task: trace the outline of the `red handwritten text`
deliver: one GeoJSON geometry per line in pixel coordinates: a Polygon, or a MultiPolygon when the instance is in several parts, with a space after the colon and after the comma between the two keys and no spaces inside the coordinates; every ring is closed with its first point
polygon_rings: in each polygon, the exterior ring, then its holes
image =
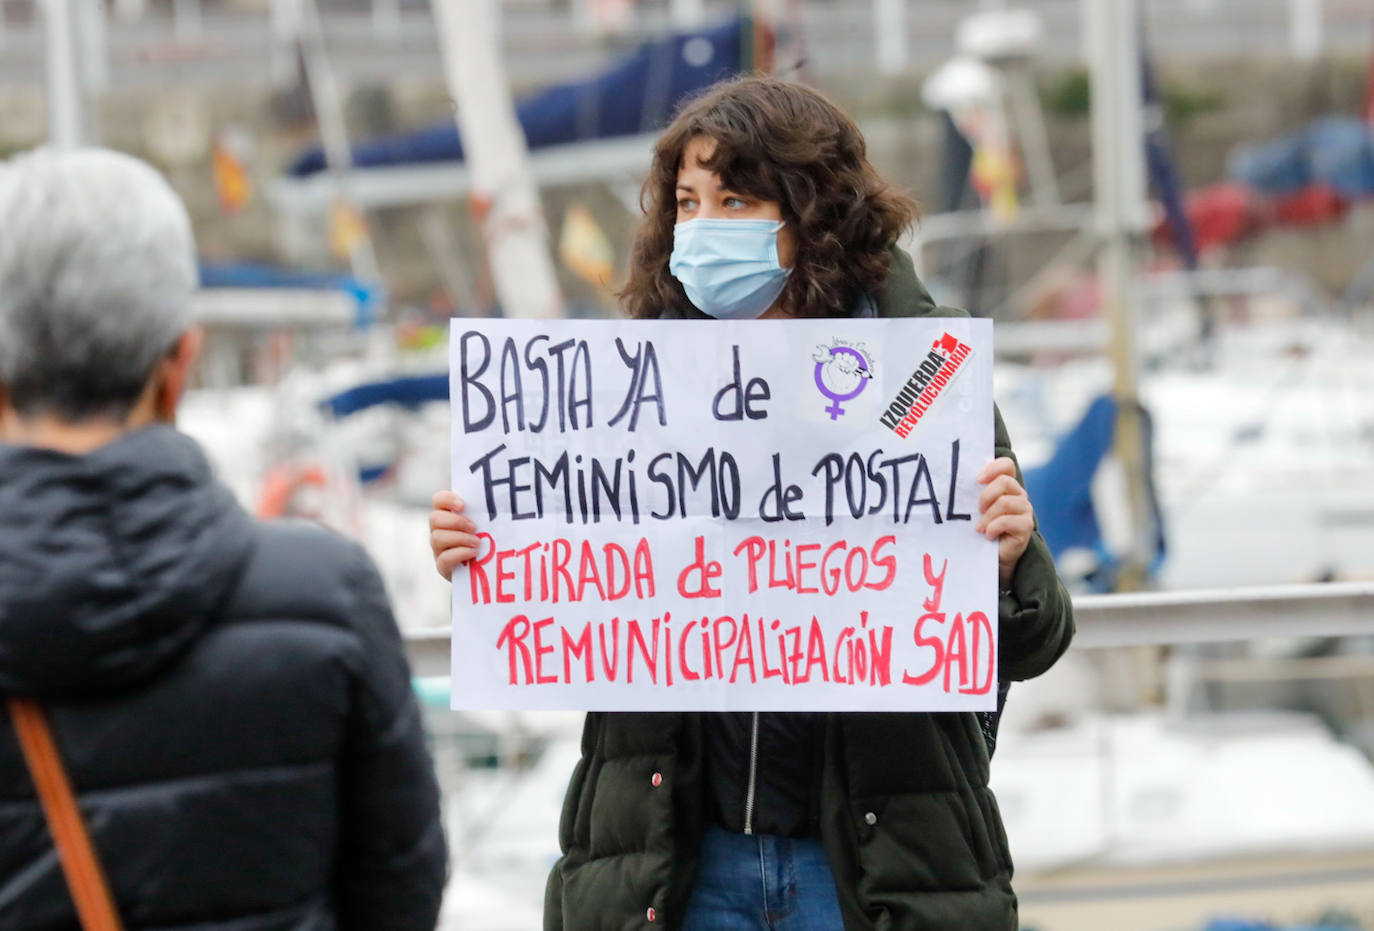
{"type": "Polygon", "coordinates": [[[897,575],[897,562],[894,554],[880,555],[884,549],[895,544],[895,536],[887,535],[879,539],[870,547],[852,545],[843,539],[827,545],[815,543],[793,545],[790,540],[778,541],[757,536],[749,537],[735,548],[734,555],[747,559],[749,593],[756,593],[761,587],[792,590],[800,594],[836,595],[842,588],[851,594],[867,589],[882,591],[891,586],[897,575]]]}
{"type": "Polygon", "coordinates": [[[570,540],[556,539],[549,543],[534,543],[522,549],[497,550],[490,534],[478,533],[485,555],[471,561],[468,572],[473,604],[483,604],[539,601],[557,603],[561,601],[579,602],[591,598],[607,602],[620,600],[633,594],[636,599],[654,598],[655,586],[652,556],[648,541],[641,537],[632,554],[619,544],[607,543],[598,548],[585,539],[577,548],[570,540]]]}
{"type": "Polygon", "coordinates": [[[506,656],[510,685],[646,681],[654,685],[671,686],[677,681],[715,680],[756,682],[776,678],[789,685],[818,681],[850,685],[891,686],[893,627],[870,625],[868,612],[861,612],[858,624],[828,632],[814,615],[809,624],[784,627],[781,621],[743,615],[700,616],[675,629],[671,612],[647,620],[617,618],[583,625],[580,631],[554,627],[553,617],[534,620],[523,614],[515,615],[501,630],[496,645],[506,656]]]}
{"type": "Polygon", "coordinates": [[[983,612],[976,611],[966,615],[956,614],[952,621],[940,610],[948,561],[944,562],[939,573],[935,574],[930,554],[925,554],[924,569],[927,583],[932,587],[932,595],[923,602],[925,613],[918,620],[912,633],[916,646],[933,654],[930,666],[917,676],[905,671],[901,677],[904,684],[918,686],[927,684],[943,676],[942,689],[949,694],[955,687],[960,694],[979,695],[986,694],[992,689],[996,657],[991,623],[983,612]],[[926,624],[937,625],[945,629],[933,635],[926,635],[926,624]],[[957,669],[957,683],[953,678],[957,669]]]}

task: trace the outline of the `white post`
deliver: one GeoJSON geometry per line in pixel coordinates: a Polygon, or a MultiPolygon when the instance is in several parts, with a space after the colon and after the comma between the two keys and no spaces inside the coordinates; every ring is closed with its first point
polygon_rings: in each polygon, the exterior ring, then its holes
{"type": "Polygon", "coordinates": [[[109,89],[110,73],[107,9],[102,0],[78,0],[77,36],[79,53],[79,64],[83,80],[83,87],[87,94],[97,97],[109,89]]]}
{"type": "MultiPolygon", "coordinates": [[[[328,59],[324,43],[322,24],[316,0],[304,0],[302,31],[300,38],[303,59],[328,170],[336,180],[352,168],[351,149],[344,118],[342,94],[328,59]]],[[[370,236],[365,232],[354,241],[350,251],[350,266],[355,277],[371,282],[379,282],[381,278],[370,236]]],[[[349,200],[345,184],[341,183],[337,194],[345,200],[349,200]]]]}
{"type": "Polygon", "coordinates": [[[494,0],[431,0],[450,92],[457,103],[457,122],[462,133],[466,164],[472,179],[473,202],[478,207],[496,288],[505,316],[527,318],[557,317],[563,314],[563,305],[550,255],[548,230],[530,167],[525,140],[515,116],[508,81],[501,62],[494,0]]]}
{"type": "Polygon", "coordinates": [[[1293,55],[1301,61],[1313,61],[1319,57],[1323,46],[1324,0],[1289,0],[1290,45],[1293,55]]]}
{"type": "Polygon", "coordinates": [[[877,61],[880,72],[885,75],[901,74],[907,67],[909,58],[909,47],[907,29],[906,0],[874,0],[875,45],[877,50],[877,61]]]}
{"type": "Polygon", "coordinates": [[[1119,587],[1126,589],[1141,587],[1151,554],[1150,521],[1145,485],[1142,426],[1138,411],[1139,393],[1138,319],[1139,295],[1136,278],[1136,253],[1148,225],[1145,174],[1142,77],[1136,0],[1084,0],[1083,10],[1091,55],[1092,77],[1092,131],[1096,221],[1102,243],[1098,260],[1103,315],[1109,320],[1115,396],[1118,410],[1115,450],[1126,476],[1132,545],[1124,557],[1119,587]]]}
{"type": "Polygon", "coordinates": [[[1142,82],[1136,0],[1083,0],[1091,54],[1093,166],[1099,229],[1104,236],[1138,234],[1145,230],[1149,219],[1146,202],[1142,82]]]}
{"type": "Polygon", "coordinates": [[[43,9],[46,18],[45,31],[48,109],[49,115],[49,142],[57,148],[75,148],[83,142],[83,103],[77,68],[72,0],[44,0],[43,9]]]}
{"type": "Polygon", "coordinates": [[[85,140],[86,144],[97,144],[102,136],[101,117],[99,104],[110,85],[110,70],[107,9],[103,0],[76,0],[76,29],[75,34],[78,72],[82,99],[85,104],[84,120],[85,140]]]}

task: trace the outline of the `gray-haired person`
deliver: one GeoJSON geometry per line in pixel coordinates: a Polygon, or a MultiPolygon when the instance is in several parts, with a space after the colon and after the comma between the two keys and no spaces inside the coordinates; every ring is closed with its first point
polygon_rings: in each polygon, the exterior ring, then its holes
{"type": "MultiPolygon", "coordinates": [[[[278,931],[433,929],[447,867],[437,791],[399,634],[376,569],[360,547],[312,525],[256,523],[214,478],[201,450],[172,421],[202,340],[189,313],[197,276],[190,224],[181,202],[156,172],[136,159],[103,150],[37,151],[0,163],[0,694],[34,698],[43,703],[125,928],[278,931]]],[[[76,915],[9,719],[0,714],[0,929],[72,929],[76,915]]]]}

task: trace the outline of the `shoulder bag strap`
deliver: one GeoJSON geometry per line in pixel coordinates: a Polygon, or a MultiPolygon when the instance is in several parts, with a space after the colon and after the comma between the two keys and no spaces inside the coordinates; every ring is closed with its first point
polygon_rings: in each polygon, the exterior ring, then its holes
{"type": "Polygon", "coordinates": [[[9,714],[53,837],[66,880],[84,931],[121,931],[121,926],[106,879],[80,813],[43,709],[33,701],[11,697],[8,701],[9,714]]]}

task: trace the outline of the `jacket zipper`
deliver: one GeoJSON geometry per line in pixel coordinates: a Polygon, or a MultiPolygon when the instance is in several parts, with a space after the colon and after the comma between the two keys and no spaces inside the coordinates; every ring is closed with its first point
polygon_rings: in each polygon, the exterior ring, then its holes
{"type": "Polygon", "coordinates": [[[758,755],[759,721],[759,712],[753,712],[750,751],[749,777],[746,795],[744,818],[744,834],[749,835],[753,834],[752,825],[752,820],[755,798],[758,755]]]}

